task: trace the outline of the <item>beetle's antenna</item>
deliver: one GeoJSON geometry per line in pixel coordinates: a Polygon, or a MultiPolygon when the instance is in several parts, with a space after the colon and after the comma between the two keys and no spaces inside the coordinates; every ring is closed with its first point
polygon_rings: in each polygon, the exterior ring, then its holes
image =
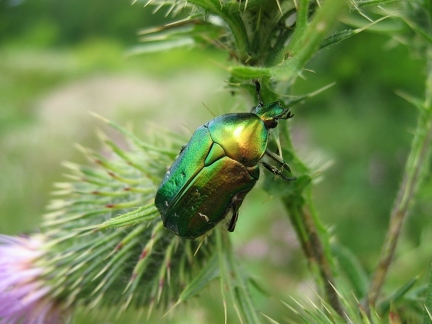
{"type": "Polygon", "coordinates": [[[209,112],[213,117],[216,117],[216,114],[203,102],[201,102],[202,104],[209,112]]]}
{"type": "Polygon", "coordinates": [[[264,106],[264,104],[261,97],[260,90],[260,84],[258,80],[254,80],[256,89],[257,97],[259,106],[264,106]]]}

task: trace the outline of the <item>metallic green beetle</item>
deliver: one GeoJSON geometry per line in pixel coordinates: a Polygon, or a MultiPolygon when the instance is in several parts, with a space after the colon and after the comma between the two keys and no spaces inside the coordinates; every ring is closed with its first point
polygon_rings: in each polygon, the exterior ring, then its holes
{"type": "MultiPolygon", "coordinates": [[[[258,164],[265,154],[277,162],[281,168],[290,170],[287,164],[277,155],[267,150],[269,129],[276,127],[279,119],[288,119],[294,116],[286,108],[282,108],[279,101],[264,105],[260,97],[260,85],[256,81],[256,87],[259,104],[249,113],[237,113],[225,114],[217,117],[197,129],[166,174],[157,192],[155,199],[155,204],[161,215],[165,227],[181,237],[193,239],[203,235],[214,227],[232,211],[232,216],[227,230],[234,231],[240,207],[246,194],[252,189],[259,177],[260,173],[258,164]]],[[[273,173],[286,180],[294,180],[283,175],[281,170],[261,161],[263,166],[273,173]]]]}

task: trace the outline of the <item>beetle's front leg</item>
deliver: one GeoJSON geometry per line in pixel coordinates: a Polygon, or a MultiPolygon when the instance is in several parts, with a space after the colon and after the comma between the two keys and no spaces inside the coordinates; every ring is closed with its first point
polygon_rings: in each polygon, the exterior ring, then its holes
{"type": "Polygon", "coordinates": [[[277,162],[280,167],[287,170],[288,172],[292,173],[290,168],[288,164],[278,155],[271,151],[267,149],[265,153],[266,153],[266,155],[273,159],[276,163],[277,162]]]}
{"type": "Polygon", "coordinates": [[[260,163],[268,170],[277,176],[281,177],[283,179],[288,181],[292,181],[297,179],[298,178],[294,177],[289,178],[284,175],[282,171],[275,167],[267,163],[263,162],[260,163]]]}

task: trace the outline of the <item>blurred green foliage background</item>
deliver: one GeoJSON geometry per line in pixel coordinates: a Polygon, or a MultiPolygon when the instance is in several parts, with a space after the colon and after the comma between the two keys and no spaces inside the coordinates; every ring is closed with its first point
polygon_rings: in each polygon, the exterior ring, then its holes
{"type": "MultiPolygon", "coordinates": [[[[94,111],[120,124],[132,125],[136,134],[142,138],[159,127],[184,134],[185,139],[201,124],[223,112],[246,111],[253,105],[240,94],[232,95],[224,88],[228,75],[223,68],[229,59],[226,53],[208,48],[187,49],[137,56],[126,55],[139,41],[137,30],[170,21],[163,8],[155,14],[140,3],[131,6],[128,1],[0,0],[0,233],[13,235],[36,230],[56,181],[64,181],[62,161],[88,163],[73,144],[77,143],[102,150],[94,130],[105,127],[87,112],[94,111]]],[[[298,153],[317,171],[324,169],[314,191],[317,208],[325,224],[331,228],[335,238],[354,253],[369,273],[375,267],[415,126],[416,110],[394,92],[398,90],[422,97],[424,85],[424,59],[392,40],[391,36],[366,32],[317,54],[293,87],[293,94],[304,94],[335,82],[333,87],[293,109],[295,117],[289,122],[298,153]]],[[[313,294],[313,285],[308,275],[306,264],[286,217],[280,214],[279,202],[257,188],[246,200],[233,238],[245,265],[272,297],[257,294],[259,308],[270,314],[288,312],[278,300],[288,300],[290,295],[313,294]]],[[[396,286],[428,269],[432,254],[425,244],[432,233],[430,218],[432,185],[429,178],[420,191],[414,211],[409,217],[398,250],[394,268],[388,281],[396,286]]],[[[223,308],[217,296],[217,286],[187,311],[186,319],[208,320],[208,313],[201,312],[200,308],[211,309],[211,322],[217,323],[223,319],[223,308]]],[[[94,323],[96,318],[78,315],[78,323],[94,323]]],[[[103,128],[109,135],[121,142],[121,138],[115,131],[103,128]]]]}

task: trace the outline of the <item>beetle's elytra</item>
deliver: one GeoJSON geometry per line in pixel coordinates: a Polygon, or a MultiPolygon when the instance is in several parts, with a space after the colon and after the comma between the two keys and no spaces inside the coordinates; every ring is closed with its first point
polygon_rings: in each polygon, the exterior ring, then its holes
{"type": "MultiPolygon", "coordinates": [[[[180,237],[192,239],[199,237],[212,229],[232,211],[232,217],[229,223],[228,231],[234,231],[240,207],[246,194],[252,189],[259,177],[259,164],[265,153],[280,165],[278,166],[290,171],[288,165],[274,153],[267,151],[267,146],[270,129],[276,127],[279,119],[288,119],[294,116],[287,109],[282,107],[278,101],[264,105],[260,97],[260,85],[256,81],[256,87],[259,104],[249,113],[234,113],[218,116],[196,130],[188,143],[182,150],[166,174],[157,192],[155,199],[155,204],[160,213],[165,227],[180,237]]],[[[285,177],[279,169],[261,161],[265,168],[286,180],[295,179],[285,177]]]]}

